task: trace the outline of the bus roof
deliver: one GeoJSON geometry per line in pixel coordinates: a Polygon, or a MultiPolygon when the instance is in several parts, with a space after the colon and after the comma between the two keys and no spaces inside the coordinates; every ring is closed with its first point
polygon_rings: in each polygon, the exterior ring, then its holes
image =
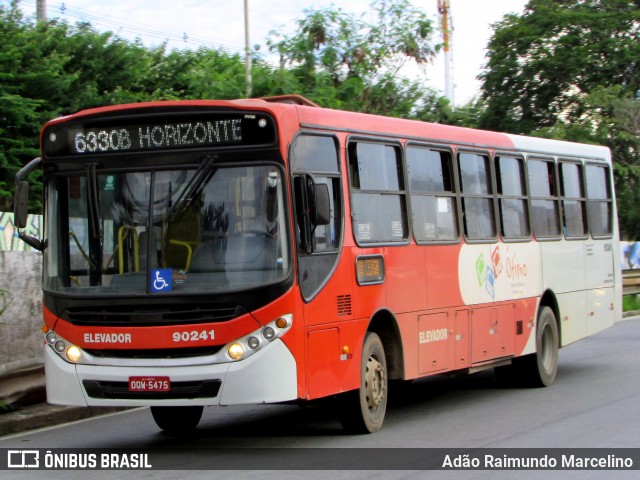
{"type": "Polygon", "coordinates": [[[510,151],[515,150],[544,155],[574,156],[611,161],[610,151],[607,147],[533,137],[412,120],[377,115],[323,108],[299,95],[280,95],[282,96],[248,99],[226,100],[177,100],[134,103],[102,107],[84,110],[71,115],[51,120],[46,126],[91,116],[119,113],[132,110],[151,109],[169,109],[189,107],[207,107],[240,108],[271,112],[277,117],[296,115],[300,127],[304,128],[346,132],[351,134],[374,135],[389,138],[399,138],[415,141],[442,144],[453,144],[470,148],[505,150],[510,151]]]}

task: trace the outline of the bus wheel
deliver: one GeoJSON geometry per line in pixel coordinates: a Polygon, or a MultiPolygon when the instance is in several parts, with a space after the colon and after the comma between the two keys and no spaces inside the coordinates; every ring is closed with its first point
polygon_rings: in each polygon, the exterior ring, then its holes
{"type": "Polygon", "coordinates": [[[187,432],[196,428],[200,420],[203,410],[203,406],[190,406],[168,407],[155,407],[151,406],[151,413],[158,427],[168,433],[173,434],[178,434],[187,432]]]}
{"type": "Polygon", "coordinates": [[[381,429],[385,417],[388,395],[388,388],[387,365],[383,345],[378,335],[370,331],[366,336],[361,359],[361,385],[359,389],[345,394],[340,409],[340,420],[343,427],[348,433],[359,434],[372,433],[381,429]]]}
{"type": "Polygon", "coordinates": [[[525,367],[529,371],[528,378],[530,386],[541,387],[551,386],[554,383],[557,371],[558,363],[559,336],[557,323],[553,310],[549,307],[545,306],[540,310],[536,331],[536,354],[531,356],[525,357],[525,367]]]}
{"type": "Polygon", "coordinates": [[[499,383],[504,386],[543,387],[550,386],[555,380],[558,364],[559,333],[553,309],[545,306],[540,310],[536,329],[536,353],[513,359],[513,365],[504,366],[494,369],[499,383]]]}

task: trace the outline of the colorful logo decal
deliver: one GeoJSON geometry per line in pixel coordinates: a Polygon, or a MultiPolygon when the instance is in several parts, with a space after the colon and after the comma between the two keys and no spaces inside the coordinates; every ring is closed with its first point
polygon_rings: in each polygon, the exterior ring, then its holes
{"type": "Polygon", "coordinates": [[[170,292],[172,289],[172,269],[155,269],[151,270],[150,275],[150,289],[152,293],[165,292],[170,292]]]}
{"type": "Polygon", "coordinates": [[[540,247],[534,242],[529,243],[503,244],[462,245],[458,261],[458,270],[460,290],[463,300],[468,305],[489,302],[500,301],[537,295],[540,287],[540,247]]]}
{"type": "Polygon", "coordinates": [[[490,266],[487,266],[486,271],[486,277],[485,288],[487,292],[492,299],[495,299],[495,292],[494,288],[495,280],[498,277],[494,275],[494,271],[492,270],[490,266]]]}
{"type": "Polygon", "coordinates": [[[495,278],[498,278],[503,269],[500,253],[499,248],[499,246],[496,246],[491,255],[492,257],[493,267],[493,271],[495,275],[495,278]]]}
{"type": "Polygon", "coordinates": [[[504,269],[500,252],[500,248],[497,244],[491,253],[491,262],[489,265],[485,260],[483,252],[476,258],[476,271],[478,283],[480,287],[484,286],[485,290],[492,299],[495,299],[495,285],[496,281],[500,276],[504,269]]]}
{"type": "Polygon", "coordinates": [[[484,284],[486,277],[486,264],[484,260],[484,255],[481,253],[478,257],[476,261],[476,271],[477,275],[478,285],[481,286],[484,284]]]}

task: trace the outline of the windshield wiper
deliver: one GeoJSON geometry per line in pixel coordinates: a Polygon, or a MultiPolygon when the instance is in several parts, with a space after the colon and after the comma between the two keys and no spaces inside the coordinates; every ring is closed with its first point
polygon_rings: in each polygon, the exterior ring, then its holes
{"type": "Polygon", "coordinates": [[[167,215],[169,221],[173,221],[181,215],[190,206],[200,193],[203,187],[211,177],[215,171],[213,166],[218,156],[207,156],[204,159],[203,163],[198,167],[190,181],[170,208],[167,215]]]}
{"type": "Polygon", "coordinates": [[[87,185],[87,201],[88,219],[90,234],[89,247],[90,285],[100,285],[102,280],[102,238],[98,192],[96,164],[89,164],[86,171],[87,185]]]}

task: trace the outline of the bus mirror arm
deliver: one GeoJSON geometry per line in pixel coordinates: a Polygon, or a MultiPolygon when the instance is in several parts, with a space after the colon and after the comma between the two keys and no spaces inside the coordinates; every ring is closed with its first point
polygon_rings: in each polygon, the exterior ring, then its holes
{"type": "Polygon", "coordinates": [[[15,179],[14,208],[14,222],[17,232],[19,238],[33,248],[39,251],[43,251],[46,247],[46,242],[32,236],[26,234],[19,230],[27,227],[28,211],[28,182],[24,178],[32,171],[40,166],[41,160],[39,157],[30,162],[17,173],[15,179]]]}

